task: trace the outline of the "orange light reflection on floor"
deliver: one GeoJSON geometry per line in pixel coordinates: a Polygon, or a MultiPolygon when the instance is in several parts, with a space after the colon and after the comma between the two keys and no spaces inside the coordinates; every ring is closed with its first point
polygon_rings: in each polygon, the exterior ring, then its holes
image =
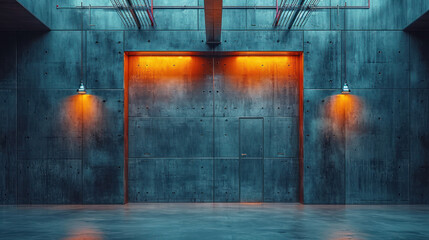
{"type": "Polygon", "coordinates": [[[65,240],[102,240],[103,238],[101,233],[97,230],[89,228],[84,228],[80,229],[74,230],[69,234],[70,236],[63,239],[65,240]]]}
{"type": "Polygon", "coordinates": [[[357,238],[356,233],[345,231],[336,231],[330,234],[332,235],[328,238],[326,239],[335,240],[345,240],[354,239],[358,240],[362,238],[357,238]]]}

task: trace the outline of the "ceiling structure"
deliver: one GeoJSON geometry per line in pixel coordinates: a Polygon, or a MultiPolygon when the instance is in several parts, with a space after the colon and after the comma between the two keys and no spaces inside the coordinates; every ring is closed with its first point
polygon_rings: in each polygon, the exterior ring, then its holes
{"type": "Polygon", "coordinates": [[[21,4],[15,0],[2,0],[0,10],[0,31],[49,31],[50,29],[30,12],[25,8],[21,4]]]}
{"type": "Polygon", "coordinates": [[[428,11],[413,22],[408,26],[405,29],[405,31],[429,31],[429,11],[428,11]]]}
{"type": "Polygon", "coordinates": [[[206,38],[206,42],[209,44],[220,44],[221,38],[222,13],[222,0],[205,0],[204,3],[205,20],[206,38]]]}

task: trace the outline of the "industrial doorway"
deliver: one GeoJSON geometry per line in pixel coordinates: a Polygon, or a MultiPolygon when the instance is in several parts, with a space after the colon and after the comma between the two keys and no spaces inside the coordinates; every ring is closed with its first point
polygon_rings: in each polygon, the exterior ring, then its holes
{"type": "Polygon", "coordinates": [[[263,136],[264,138],[263,127],[263,118],[256,117],[258,118],[239,118],[239,132],[240,140],[239,138],[240,158],[239,165],[240,177],[239,181],[240,187],[240,201],[245,202],[263,202],[263,178],[264,172],[263,170],[264,166],[263,161],[264,151],[263,136]]]}
{"type": "Polygon", "coordinates": [[[300,194],[301,159],[302,115],[302,54],[294,52],[213,53],[177,52],[172,53],[156,52],[132,52],[125,55],[125,83],[126,151],[125,155],[127,187],[126,201],[131,202],[298,202],[300,194]]]}

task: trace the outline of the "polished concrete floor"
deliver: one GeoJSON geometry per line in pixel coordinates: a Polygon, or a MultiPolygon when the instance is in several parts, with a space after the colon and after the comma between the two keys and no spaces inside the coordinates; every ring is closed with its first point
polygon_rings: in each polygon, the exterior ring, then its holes
{"type": "Polygon", "coordinates": [[[0,239],[155,239],[333,239],[429,239],[429,206],[353,206],[331,205],[270,204],[206,204],[180,203],[178,204],[139,204],[117,205],[88,205],[80,206],[70,205],[60,206],[56,205],[40,206],[0,206],[0,239]]]}

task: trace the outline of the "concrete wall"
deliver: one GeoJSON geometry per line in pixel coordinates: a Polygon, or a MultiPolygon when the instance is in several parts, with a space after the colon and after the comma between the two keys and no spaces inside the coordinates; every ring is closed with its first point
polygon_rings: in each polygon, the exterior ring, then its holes
{"type": "MultiPolygon", "coordinates": [[[[423,5],[400,0],[373,0],[370,10],[347,10],[347,31],[343,31],[343,10],[317,10],[303,29],[288,31],[273,31],[271,25],[274,15],[273,10],[224,10],[222,42],[214,51],[303,51],[304,58],[304,203],[429,203],[428,167],[429,111],[429,85],[428,34],[405,33],[401,30],[417,17],[423,5]],[[338,96],[345,74],[353,93],[348,97],[338,96]]],[[[119,18],[113,10],[93,9],[89,26],[89,10],[55,9],[56,1],[22,1],[25,6],[34,12],[53,30],[45,34],[9,33],[1,39],[0,90],[2,97],[0,131],[1,149],[0,202],[8,203],[122,203],[124,190],[123,163],[124,146],[123,141],[123,51],[206,51],[211,49],[205,44],[204,19],[203,10],[156,10],[157,28],[139,31],[123,28],[119,18]],[[75,91],[80,81],[81,13],[84,21],[83,75],[90,94],[87,98],[75,98],[75,91]]],[[[273,5],[274,1],[225,1],[223,5],[273,5]]],[[[84,1],[84,5],[109,5],[109,0],[84,1]]],[[[183,0],[176,5],[202,5],[203,1],[183,0]]],[[[366,0],[350,0],[347,5],[365,5],[366,0]]],[[[339,0],[322,0],[320,5],[336,5],[339,0]]],[[[79,5],[81,1],[60,1],[64,5],[79,5]]],[[[169,1],[154,0],[155,5],[168,5],[169,1]]],[[[189,165],[190,172],[195,165],[189,165]]]]}

